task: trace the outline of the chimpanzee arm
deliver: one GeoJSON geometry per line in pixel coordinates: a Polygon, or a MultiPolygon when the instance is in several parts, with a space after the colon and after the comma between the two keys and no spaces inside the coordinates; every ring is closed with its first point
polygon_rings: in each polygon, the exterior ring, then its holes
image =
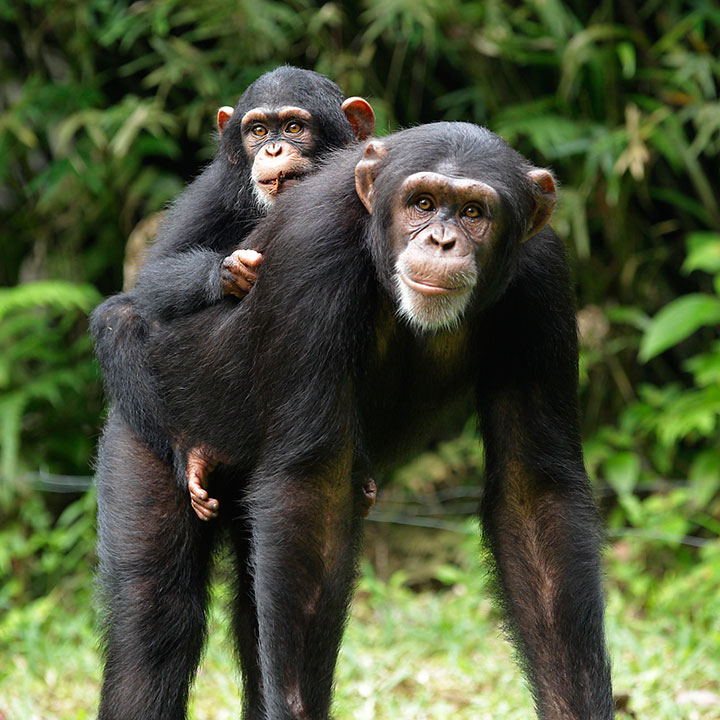
{"type": "Polygon", "coordinates": [[[229,252],[221,252],[197,247],[177,254],[151,257],[138,273],[138,280],[135,294],[142,310],[150,316],[163,320],[189,314],[215,303],[223,297],[220,279],[221,268],[224,259],[229,252]]]}
{"type": "Polygon", "coordinates": [[[245,172],[228,166],[222,157],[216,157],[212,164],[190,185],[167,212],[157,239],[149,251],[138,275],[134,293],[139,310],[149,319],[167,320],[196,312],[219,301],[224,295],[221,274],[223,262],[249,233],[262,213],[254,204],[249,189],[239,187],[231,172],[241,174],[245,172]]]}
{"type": "Polygon", "coordinates": [[[486,450],[487,482],[482,509],[485,537],[496,564],[498,586],[511,634],[524,659],[539,715],[543,720],[612,720],[614,714],[608,658],[605,650],[599,549],[601,537],[582,457],[577,410],[577,340],[574,310],[563,247],[550,230],[528,242],[520,272],[493,317],[494,347],[503,349],[485,370],[479,389],[479,408],[486,450]]]}

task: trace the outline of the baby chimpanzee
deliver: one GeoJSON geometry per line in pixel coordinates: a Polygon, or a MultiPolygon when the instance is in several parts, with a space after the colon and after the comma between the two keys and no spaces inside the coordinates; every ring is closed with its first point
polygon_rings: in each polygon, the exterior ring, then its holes
{"type": "MultiPolygon", "coordinates": [[[[285,66],[265,74],[248,87],[234,108],[224,106],[217,112],[218,149],[212,162],[172,205],[131,291],[110,297],[92,313],[91,330],[107,389],[116,411],[163,462],[184,466],[178,475],[186,476],[193,508],[201,519],[209,519],[217,515],[218,502],[207,495],[207,473],[219,459],[206,446],[191,449],[186,458],[176,456],[175,443],[151,410],[159,404],[154,377],[147,367],[146,348],[148,334],[165,322],[222,301],[227,296],[243,297],[253,285],[262,255],[252,250],[236,249],[281,192],[315,170],[319,160],[330,151],[372,135],[375,115],[367,101],[357,97],[345,99],[338,86],[316,72],[285,66]]],[[[375,490],[373,482],[368,487],[369,506],[373,503],[375,490]]]]}

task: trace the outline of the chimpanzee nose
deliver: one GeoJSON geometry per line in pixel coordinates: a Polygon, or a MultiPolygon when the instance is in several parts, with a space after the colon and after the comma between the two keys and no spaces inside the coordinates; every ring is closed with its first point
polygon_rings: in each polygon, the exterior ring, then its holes
{"type": "Polygon", "coordinates": [[[265,152],[269,155],[273,157],[279,156],[282,152],[282,145],[277,143],[270,143],[265,146],[265,152]]]}
{"type": "Polygon", "coordinates": [[[426,238],[426,242],[435,249],[444,252],[452,250],[456,244],[456,235],[453,230],[442,225],[435,225],[429,229],[426,238]]]}

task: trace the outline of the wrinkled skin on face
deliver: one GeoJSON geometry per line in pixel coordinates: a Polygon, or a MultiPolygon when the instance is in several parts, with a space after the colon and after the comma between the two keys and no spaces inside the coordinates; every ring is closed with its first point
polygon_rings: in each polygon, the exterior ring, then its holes
{"type": "MultiPolygon", "coordinates": [[[[494,258],[504,252],[503,243],[504,211],[499,191],[480,178],[464,177],[454,170],[414,172],[403,179],[390,200],[390,226],[387,230],[394,259],[392,278],[398,313],[418,330],[439,330],[456,326],[461,320],[474,295],[482,292],[482,274],[493,266],[494,258]]],[[[523,241],[540,231],[550,217],[555,204],[555,184],[548,170],[533,168],[527,172],[528,193],[534,199],[523,241]]],[[[368,144],[364,157],[356,167],[356,191],[368,211],[373,215],[378,205],[375,190],[375,176],[387,153],[380,140],[368,144]]]]}
{"type": "Polygon", "coordinates": [[[439,173],[426,172],[410,175],[400,188],[393,204],[392,244],[396,254],[396,282],[402,312],[410,321],[432,329],[451,326],[460,318],[477,282],[477,268],[494,237],[491,218],[497,210],[498,196],[492,188],[480,181],[465,178],[457,179],[439,173]]]}
{"type": "Polygon", "coordinates": [[[257,108],[246,113],[242,120],[243,142],[248,156],[253,161],[251,175],[260,203],[269,204],[280,191],[296,183],[314,169],[315,141],[317,130],[310,112],[298,107],[283,107],[276,110],[257,108]]]}

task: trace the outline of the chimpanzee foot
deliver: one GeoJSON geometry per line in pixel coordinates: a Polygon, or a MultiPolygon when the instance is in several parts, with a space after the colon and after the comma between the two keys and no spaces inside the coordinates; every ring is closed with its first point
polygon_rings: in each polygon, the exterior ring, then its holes
{"type": "Polygon", "coordinates": [[[188,454],[186,474],[188,482],[188,489],[190,494],[191,506],[200,519],[206,521],[213,519],[218,516],[219,503],[215,498],[210,498],[207,489],[207,476],[219,462],[211,456],[207,446],[199,446],[191,449],[188,454]]]}
{"type": "Polygon", "coordinates": [[[368,517],[370,510],[375,504],[377,497],[377,487],[374,478],[369,478],[364,484],[362,488],[366,504],[363,510],[363,517],[368,517]]]}

